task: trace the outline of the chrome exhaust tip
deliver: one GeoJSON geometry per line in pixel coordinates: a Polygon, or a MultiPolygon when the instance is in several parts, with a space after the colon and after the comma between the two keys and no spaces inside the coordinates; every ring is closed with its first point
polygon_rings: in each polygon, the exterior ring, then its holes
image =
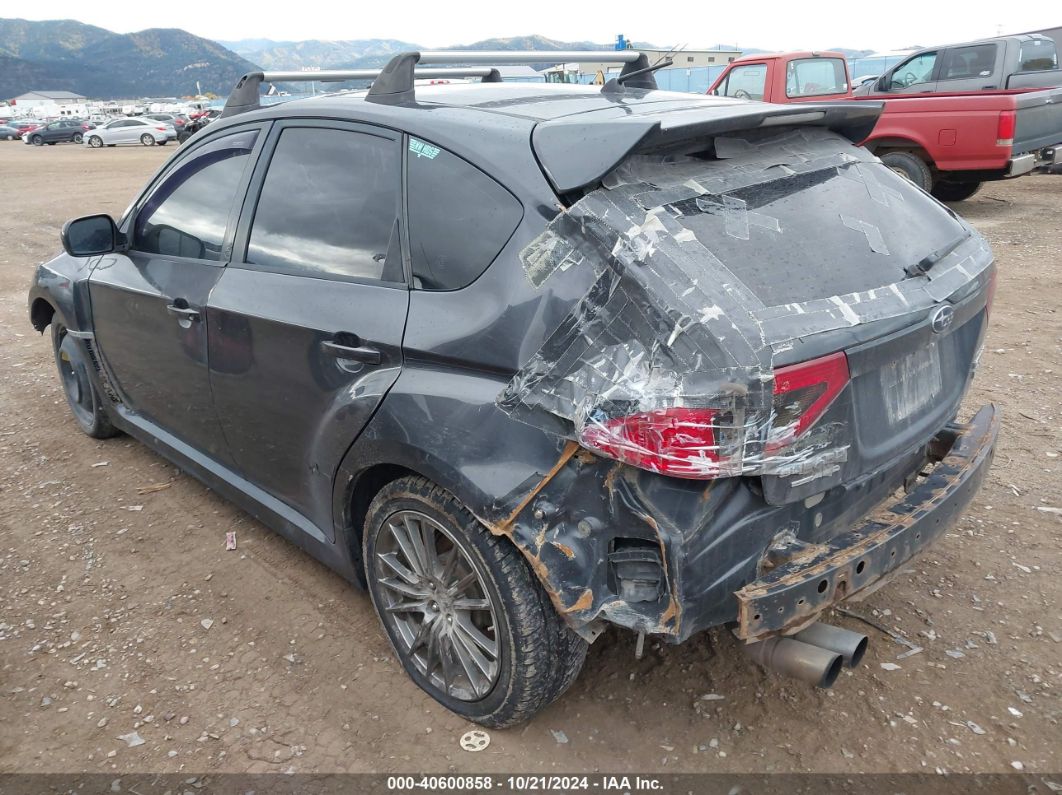
{"type": "Polygon", "coordinates": [[[868,636],[821,622],[817,622],[792,636],[797,640],[840,654],[848,668],[854,668],[859,664],[867,649],[868,643],[868,636]]]}
{"type": "Polygon", "coordinates": [[[841,654],[788,637],[773,637],[762,641],[744,646],[745,652],[757,663],[763,667],[801,680],[822,688],[830,688],[839,674],[843,665],[843,659],[841,654]]]}

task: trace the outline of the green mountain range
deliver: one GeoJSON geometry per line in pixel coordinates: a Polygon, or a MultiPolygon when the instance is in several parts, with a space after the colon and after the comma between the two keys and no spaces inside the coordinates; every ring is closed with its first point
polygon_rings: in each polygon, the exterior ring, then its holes
{"type": "Polygon", "coordinates": [[[179,29],[151,29],[129,34],[119,34],[71,20],[35,21],[0,19],[0,98],[11,98],[31,90],[68,90],[93,98],[137,98],[151,96],[183,96],[197,94],[197,81],[202,91],[226,95],[242,74],[257,69],[256,65],[213,41],[201,38],[179,29]]]}

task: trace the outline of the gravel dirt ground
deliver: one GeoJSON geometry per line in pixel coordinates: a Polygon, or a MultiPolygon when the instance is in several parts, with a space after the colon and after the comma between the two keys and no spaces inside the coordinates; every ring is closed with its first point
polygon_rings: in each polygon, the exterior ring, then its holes
{"type": "Polygon", "coordinates": [[[973,505],[952,532],[864,603],[852,607],[924,648],[901,660],[905,646],[849,617],[834,616],[839,624],[871,634],[871,648],[861,668],[844,674],[829,692],[773,677],[746,661],[726,632],[710,632],[676,648],[649,642],[644,659],[635,661],[633,636],[611,630],[592,646],[583,674],[565,697],[526,726],[492,733],[491,746],[478,754],[461,750],[457,739],[472,727],[420,693],[392,657],[367,596],[127,436],[99,443],[77,431],[60,390],[48,338],[36,334],[27,322],[26,293],[35,264],[54,255],[62,222],[93,211],[119,214],[173,147],[90,150],[71,145],[40,148],[0,143],[0,174],[5,206],[0,217],[0,635],[0,772],[547,772],[1002,771],[1056,772],[1062,768],[1062,579],[1057,575],[1062,525],[1062,355],[1062,177],[1034,176],[988,186],[972,200],[955,206],[990,239],[1000,268],[991,330],[967,409],[992,401],[1002,409],[1004,426],[993,470],[973,505]],[[237,532],[238,550],[224,550],[227,531],[237,532]]]}

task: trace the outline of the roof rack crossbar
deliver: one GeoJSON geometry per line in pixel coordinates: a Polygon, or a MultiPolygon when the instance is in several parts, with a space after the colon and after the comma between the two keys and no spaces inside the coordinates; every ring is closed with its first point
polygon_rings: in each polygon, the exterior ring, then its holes
{"type": "Polygon", "coordinates": [[[656,89],[657,85],[646,54],[636,50],[574,51],[541,51],[413,51],[396,54],[382,69],[253,72],[244,75],[237,83],[227,100],[222,118],[260,108],[260,86],[264,82],[338,82],[361,79],[374,81],[367,95],[366,100],[386,104],[400,104],[415,101],[414,84],[416,79],[437,79],[479,77],[485,82],[502,82],[497,65],[580,62],[623,63],[619,82],[630,88],[656,89]],[[442,69],[423,68],[423,64],[450,65],[442,69]]]}
{"type": "MultiPolygon", "coordinates": [[[[262,83],[291,82],[344,82],[354,80],[377,80],[387,67],[380,69],[251,72],[242,76],[227,99],[222,117],[228,117],[260,108],[260,92],[262,83]]],[[[479,77],[484,82],[501,82],[502,78],[497,69],[487,65],[458,68],[417,68],[412,73],[412,79],[441,79],[479,77]]]]}

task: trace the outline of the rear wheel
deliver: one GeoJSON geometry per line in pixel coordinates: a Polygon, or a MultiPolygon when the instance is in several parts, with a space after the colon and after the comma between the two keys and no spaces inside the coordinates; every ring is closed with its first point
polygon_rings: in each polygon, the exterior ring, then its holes
{"type": "Polygon", "coordinates": [[[979,182],[960,183],[943,181],[939,181],[933,187],[931,194],[942,201],[953,202],[962,201],[971,198],[981,188],[983,183],[979,182]]]}
{"type": "Polygon", "coordinates": [[[490,727],[506,727],[525,721],[561,695],[576,678],[585,658],[587,644],[565,625],[518,550],[506,539],[493,536],[451,495],[420,477],[406,477],[386,485],[371,503],[366,521],[363,544],[367,579],[371,598],[395,652],[415,683],[447,708],[468,719],[490,727]]]}
{"type": "Polygon", "coordinates": [[[83,133],[75,133],[72,139],[73,142],[80,145],[83,141],[83,133]]]}
{"type": "Polygon", "coordinates": [[[94,135],[89,138],[88,142],[91,147],[96,148],[101,148],[103,145],[103,140],[98,136],[94,135]]]}
{"type": "Polygon", "coordinates": [[[140,138],[141,143],[145,146],[152,146],[155,144],[155,140],[153,136],[145,132],[140,138]]]}
{"type": "Polygon", "coordinates": [[[53,322],[51,327],[54,354],[61,381],[70,410],[82,431],[91,437],[101,439],[115,436],[118,432],[114,427],[104,409],[102,401],[93,384],[89,374],[89,364],[78,341],[67,333],[67,329],[58,322],[53,322]]]}
{"type": "Polygon", "coordinates": [[[882,163],[917,186],[928,192],[933,187],[932,175],[928,166],[920,157],[908,152],[896,151],[881,155],[882,163]]]}

